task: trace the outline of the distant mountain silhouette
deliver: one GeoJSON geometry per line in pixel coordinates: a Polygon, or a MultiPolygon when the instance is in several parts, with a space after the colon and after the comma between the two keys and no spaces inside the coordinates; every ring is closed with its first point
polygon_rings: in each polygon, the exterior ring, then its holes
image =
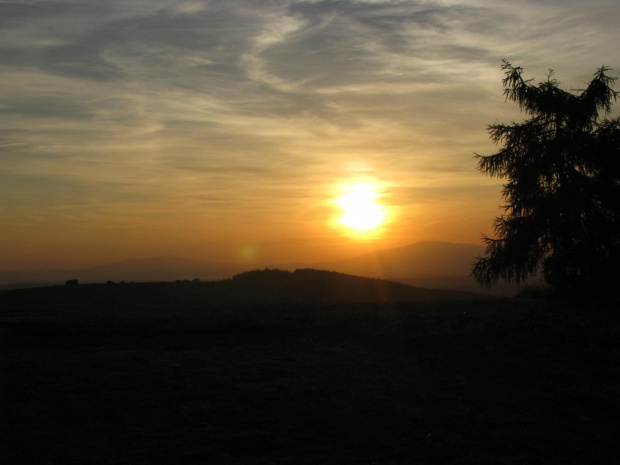
{"type": "Polygon", "coordinates": [[[135,271],[151,272],[154,270],[173,270],[196,269],[213,266],[215,265],[208,262],[184,258],[165,256],[157,257],[138,259],[127,259],[91,268],[91,270],[104,271],[109,270],[115,272],[122,271],[126,271],[137,272],[135,271]]]}
{"type": "Polygon", "coordinates": [[[374,252],[350,259],[336,262],[323,263],[312,265],[320,268],[331,269],[348,273],[358,273],[362,270],[365,276],[397,277],[416,278],[459,277],[469,274],[476,256],[484,253],[484,247],[472,244],[464,244],[430,241],[425,241],[412,244],[408,246],[374,252]]]}
{"type": "Polygon", "coordinates": [[[470,275],[472,267],[476,257],[484,254],[484,247],[480,245],[431,241],[424,241],[402,247],[378,251],[343,261],[313,264],[313,268],[330,270],[357,275],[380,278],[430,288],[449,289],[473,292],[483,292],[501,295],[512,295],[518,290],[517,286],[498,285],[490,290],[482,288],[476,283],[470,275]]]}
{"type": "MultiPolygon", "coordinates": [[[[489,291],[478,286],[470,276],[471,268],[477,256],[483,254],[484,249],[481,245],[426,241],[412,244],[408,246],[378,251],[343,261],[308,264],[263,264],[289,270],[306,267],[374,278],[379,278],[420,287],[481,293],[488,293],[489,291]]],[[[143,259],[129,259],[90,268],[67,270],[41,270],[0,272],[0,289],[49,284],[64,284],[67,279],[76,279],[81,283],[100,283],[109,281],[144,282],[170,281],[199,279],[204,281],[225,279],[242,272],[247,271],[253,267],[163,256],[143,259]]],[[[493,288],[490,293],[501,295],[512,295],[519,289],[515,286],[504,286],[498,285],[493,288]]]]}
{"type": "Polygon", "coordinates": [[[93,282],[102,282],[106,276],[105,280],[120,281],[118,280],[147,282],[150,281],[173,281],[187,279],[216,280],[228,278],[234,274],[248,269],[244,267],[175,257],[156,257],[143,259],[130,259],[88,269],[84,274],[86,280],[93,282]]]}

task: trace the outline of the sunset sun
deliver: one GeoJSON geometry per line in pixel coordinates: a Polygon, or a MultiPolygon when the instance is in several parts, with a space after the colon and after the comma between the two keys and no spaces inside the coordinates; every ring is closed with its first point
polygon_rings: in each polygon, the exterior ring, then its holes
{"type": "Polygon", "coordinates": [[[386,214],[385,209],[381,204],[377,202],[378,195],[371,185],[355,185],[349,187],[344,195],[336,200],[343,212],[340,218],[340,223],[345,226],[354,230],[363,231],[369,231],[375,229],[384,222],[386,214]]]}

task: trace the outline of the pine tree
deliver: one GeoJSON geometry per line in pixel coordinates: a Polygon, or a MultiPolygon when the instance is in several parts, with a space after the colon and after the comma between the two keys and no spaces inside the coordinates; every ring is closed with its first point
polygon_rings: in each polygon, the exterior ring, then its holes
{"type": "Polygon", "coordinates": [[[489,286],[501,279],[519,284],[541,270],[547,283],[558,290],[608,287],[619,281],[618,265],[620,258],[620,118],[607,118],[619,94],[613,90],[615,79],[606,74],[611,69],[604,66],[597,70],[587,88],[569,92],[559,88],[559,84],[550,70],[546,80],[535,85],[522,77],[523,69],[504,61],[502,67],[505,72],[503,83],[505,100],[515,102],[530,118],[520,123],[490,125],[488,129],[492,142],[503,146],[497,153],[487,156],[477,155],[479,171],[493,177],[505,179],[502,195],[505,202],[503,214],[495,219],[494,228],[497,239],[482,235],[486,247],[485,256],[478,258],[471,273],[480,284],[489,286]]]}

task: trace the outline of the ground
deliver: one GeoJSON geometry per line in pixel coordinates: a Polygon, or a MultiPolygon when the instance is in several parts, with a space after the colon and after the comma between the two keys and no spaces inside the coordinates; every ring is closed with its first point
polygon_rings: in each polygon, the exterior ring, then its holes
{"type": "Polygon", "coordinates": [[[61,288],[0,293],[0,316],[2,388],[2,421],[0,462],[7,464],[219,464],[324,463],[429,464],[609,464],[620,457],[620,317],[613,311],[615,303],[590,300],[521,300],[366,303],[293,302],[238,302],[227,304],[223,298],[197,299],[189,283],[145,293],[153,298],[132,298],[133,290],[101,286],[87,292],[61,288]]]}

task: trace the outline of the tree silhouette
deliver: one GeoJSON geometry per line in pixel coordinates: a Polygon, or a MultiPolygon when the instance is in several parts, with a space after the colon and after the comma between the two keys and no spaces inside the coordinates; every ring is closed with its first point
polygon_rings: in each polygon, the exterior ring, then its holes
{"type": "Polygon", "coordinates": [[[610,68],[600,67],[586,88],[569,92],[559,88],[559,84],[550,70],[546,80],[535,85],[522,77],[523,69],[504,60],[502,66],[505,73],[503,84],[506,99],[517,103],[530,118],[520,123],[490,125],[488,129],[493,142],[503,146],[497,153],[487,156],[478,155],[478,170],[490,176],[508,180],[503,187],[504,213],[495,219],[494,228],[497,238],[482,235],[486,247],[485,256],[478,258],[471,273],[481,285],[489,286],[501,279],[520,283],[541,270],[547,283],[558,290],[608,287],[618,280],[617,268],[620,258],[620,118],[600,118],[599,113],[609,114],[619,94],[612,89],[616,78],[606,75],[610,68]]]}

